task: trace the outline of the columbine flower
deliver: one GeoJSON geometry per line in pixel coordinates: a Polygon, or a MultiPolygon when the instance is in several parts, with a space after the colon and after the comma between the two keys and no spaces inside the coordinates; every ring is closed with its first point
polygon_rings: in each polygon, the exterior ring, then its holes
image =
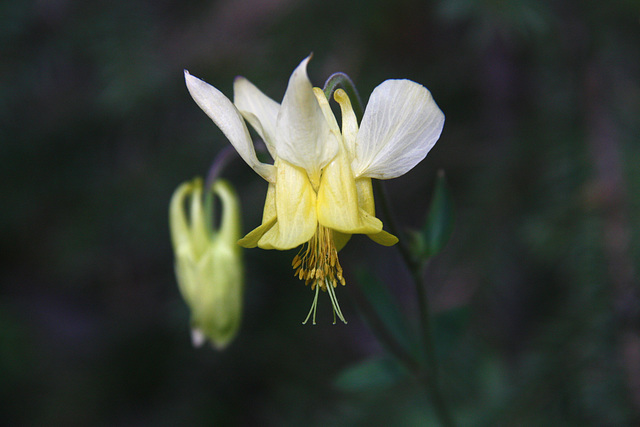
{"type": "Polygon", "coordinates": [[[175,269],[180,292],[191,309],[192,337],[194,346],[201,346],[208,338],[218,350],[226,347],[237,333],[240,323],[242,308],[243,284],[243,269],[241,249],[237,244],[241,228],[238,198],[231,186],[223,180],[216,181],[211,188],[212,193],[221,198],[222,214],[219,229],[213,229],[212,206],[212,199],[203,204],[203,186],[201,178],[179,185],[172,198],[170,204],[170,228],[175,257],[175,269]],[[185,200],[189,206],[189,221],[185,212],[185,200]]]}
{"type": "Polygon", "coordinates": [[[386,80],[374,90],[367,105],[360,129],[348,97],[341,89],[334,96],[342,110],[342,130],[338,125],[322,90],[311,86],[306,70],[310,57],[306,57],[292,73],[282,103],[278,104],[260,91],[245,78],[237,77],[234,83],[234,104],[215,88],[185,71],[186,84],[194,100],[224,133],[247,164],[269,183],[263,215],[262,224],[239,241],[242,246],[286,250],[305,244],[292,263],[298,277],[316,291],[310,314],[315,318],[318,290],[328,291],[335,314],[346,323],[340,310],[334,290],[338,283],[345,284],[337,254],[353,234],[365,234],[381,245],[393,245],[398,241],[396,237],[382,230],[383,224],[375,215],[371,178],[388,179],[403,175],[423,159],[438,139],[444,123],[444,116],[425,87],[408,80],[386,80]],[[257,158],[253,144],[244,120],[248,121],[264,141],[274,161],[273,165],[262,163],[257,158]]]}

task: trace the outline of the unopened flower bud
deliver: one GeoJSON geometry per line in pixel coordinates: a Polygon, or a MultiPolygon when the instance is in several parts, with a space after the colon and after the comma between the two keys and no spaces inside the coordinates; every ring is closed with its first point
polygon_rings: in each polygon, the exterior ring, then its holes
{"type": "Polygon", "coordinates": [[[201,179],[197,178],[179,186],[173,195],[170,205],[170,229],[175,258],[175,270],[180,291],[191,311],[192,338],[194,346],[200,346],[208,339],[218,349],[224,349],[237,334],[241,320],[244,279],[241,247],[237,243],[241,230],[239,201],[235,192],[229,183],[223,180],[215,181],[209,192],[203,195],[203,184],[201,179]],[[222,212],[218,228],[214,227],[213,208],[213,194],[219,198],[222,212]]]}

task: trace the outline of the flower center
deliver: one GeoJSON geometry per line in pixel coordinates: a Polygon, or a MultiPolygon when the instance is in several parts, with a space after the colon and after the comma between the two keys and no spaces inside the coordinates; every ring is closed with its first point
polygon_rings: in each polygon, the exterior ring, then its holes
{"type": "Polygon", "coordinates": [[[305,280],[305,285],[311,285],[311,289],[315,291],[315,296],[309,313],[303,324],[307,322],[312,315],[313,325],[315,322],[318,294],[319,290],[327,292],[331,300],[335,324],[337,315],[340,320],[347,323],[341,312],[335,292],[338,282],[345,286],[345,280],[342,274],[343,270],[339,262],[336,248],[333,239],[333,231],[319,224],[316,231],[311,240],[304,244],[292,262],[292,266],[295,270],[295,274],[301,280],[305,280]]]}

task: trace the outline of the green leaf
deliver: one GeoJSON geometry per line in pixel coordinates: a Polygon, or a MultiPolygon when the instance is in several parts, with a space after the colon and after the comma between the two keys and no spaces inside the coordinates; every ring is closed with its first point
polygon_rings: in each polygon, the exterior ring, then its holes
{"type": "MultiPolygon", "coordinates": [[[[418,346],[415,336],[406,319],[403,315],[394,297],[385,285],[368,271],[360,270],[356,272],[356,276],[365,297],[384,325],[387,330],[403,348],[414,356],[418,354],[418,346]]],[[[376,328],[371,325],[369,325],[375,333],[376,328]]],[[[367,315],[363,317],[367,320],[367,315]]]]}
{"type": "Polygon", "coordinates": [[[434,193],[431,202],[429,212],[421,233],[423,249],[422,255],[425,259],[433,256],[440,252],[449,240],[453,231],[454,221],[454,212],[452,199],[446,181],[444,171],[440,170],[438,174],[435,185],[434,193]]]}
{"type": "Polygon", "coordinates": [[[348,392],[374,391],[389,387],[395,384],[405,376],[406,372],[395,361],[385,358],[376,358],[357,363],[343,370],[336,379],[334,384],[338,389],[348,392]]]}

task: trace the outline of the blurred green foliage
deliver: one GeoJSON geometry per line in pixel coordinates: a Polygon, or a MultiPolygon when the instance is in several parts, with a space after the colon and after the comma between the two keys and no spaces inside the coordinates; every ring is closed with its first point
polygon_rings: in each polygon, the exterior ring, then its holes
{"type": "MultiPolygon", "coordinates": [[[[452,0],[343,1],[134,1],[88,2],[20,0],[0,3],[0,155],[2,274],[0,300],[0,414],[7,425],[429,425],[434,413],[419,386],[386,360],[386,355],[360,318],[348,288],[357,286],[359,268],[386,285],[408,319],[416,316],[409,278],[393,248],[382,248],[356,236],[340,254],[348,285],[338,293],[348,326],[331,325],[330,307],[320,305],[318,327],[301,326],[313,294],[294,278],[289,264],[294,254],[247,250],[246,316],[238,339],[224,353],[190,347],[188,313],[175,285],[167,219],[168,201],[175,186],[186,179],[205,173],[212,159],[228,142],[190,99],[183,82],[184,67],[231,96],[233,77],[241,73],[279,102],[292,69],[312,50],[310,77],[319,86],[336,70],[351,75],[365,101],[375,86],[387,78],[408,78],[426,85],[447,117],[443,135],[425,161],[407,175],[386,183],[400,223],[417,230],[425,217],[438,168],[445,170],[456,210],[456,226],[451,240],[426,271],[444,388],[461,425],[639,425],[640,349],[637,276],[640,265],[640,118],[639,3],[634,0],[608,2],[452,0]]],[[[247,231],[259,223],[266,186],[240,160],[224,173],[241,195],[247,231]]]]}
{"type": "Polygon", "coordinates": [[[419,233],[416,233],[415,251],[422,258],[426,260],[436,255],[442,251],[450,239],[454,228],[455,215],[452,198],[450,192],[446,183],[446,179],[443,171],[439,171],[436,181],[427,217],[419,233]]]}

